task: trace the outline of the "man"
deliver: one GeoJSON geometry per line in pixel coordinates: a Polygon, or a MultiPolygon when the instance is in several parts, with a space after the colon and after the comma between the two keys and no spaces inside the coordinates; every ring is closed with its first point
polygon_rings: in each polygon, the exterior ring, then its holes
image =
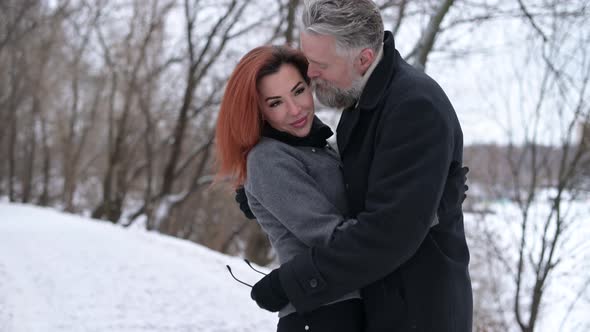
{"type": "Polygon", "coordinates": [[[392,34],[384,31],[379,10],[371,0],[312,0],[304,2],[301,48],[309,62],[308,74],[313,82],[317,99],[328,106],[344,108],[337,130],[337,142],[343,164],[343,172],[352,218],[358,219],[356,225],[336,234],[328,247],[314,248],[274,270],[255,285],[251,295],[258,305],[270,311],[277,311],[290,301],[300,313],[308,312],[355,289],[361,289],[366,313],[366,331],[470,331],[472,322],[472,292],[468,269],[469,255],[463,227],[462,205],[466,169],[462,167],[462,132],[453,107],[438,84],[425,74],[407,64],[396,50],[392,34]]]}

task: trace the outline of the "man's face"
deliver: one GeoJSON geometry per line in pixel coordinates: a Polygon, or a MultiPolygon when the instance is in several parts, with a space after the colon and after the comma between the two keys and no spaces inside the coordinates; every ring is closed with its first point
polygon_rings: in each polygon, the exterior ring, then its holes
{"type": "Polygon", "coordinates": [[[301,40],[301,49],[309,61],[308,75],[312,81],[312,85],[315,91],[316,96],[321,103],[331,107],[342,108],[350,106],[359,98],[362,91],[360,69],[355,66],[355,58],[341,55],[336,52],[336,41],[333,36],[325,35],[319,35],[302,32],[300,36],[301,40]]]}

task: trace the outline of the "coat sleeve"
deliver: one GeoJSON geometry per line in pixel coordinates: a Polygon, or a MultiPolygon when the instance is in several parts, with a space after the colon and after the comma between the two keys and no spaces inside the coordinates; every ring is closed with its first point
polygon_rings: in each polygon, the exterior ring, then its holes
{"type": "MultiPolygon", "coordinates": [[[[271,149],[260,149],[250,156],[248,162],[248,180],[245,188],[253,211],[264,229],[270,233],[277,229],[278,222],[304,244],[309,247],[317,246],[321,247],[326,246],[336,230],[346,228],[355,223],[355,219],[345,219],[342,214],[326,197],[320,189],[318,184],[308,172],[305,164],[294,155],[274,145],[271,149]]],[[[268,234],[272,237],[281,235],[275,234],[268,234]]]]}
{"type": "Polygon", "coordinates": [[[364,211],[357,215],[357,225],[336,234],[328,247],[311,249],[281,266],[279,275],[283,286],[291,302],[299,312],[309,311],[354,289],[358,289],[386,276],[414,255],[427,234],[442,195],[451,161],[454,142],[450,122],[440,110],[426,99],[407,101],[395,109],[387,112],[380,123],[375,143],[374,157],[369,172],[368,185],[364,211]]]}

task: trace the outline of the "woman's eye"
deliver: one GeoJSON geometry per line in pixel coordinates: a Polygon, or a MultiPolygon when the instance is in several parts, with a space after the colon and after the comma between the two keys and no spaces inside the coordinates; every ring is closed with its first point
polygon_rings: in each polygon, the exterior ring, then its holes
{"type": "Polygon", "coordinates": [[[295,91],[295,94],[296,96],[299,95],[305,91],[305,88],[303,87],[300,88],[295,91]]]}
{"type": "Polygon", "coordinates": [[[271,103],[270,102],[269,107],[274,108],[280,105],[282,103],[279,101],[275,101],[271,103]]]}

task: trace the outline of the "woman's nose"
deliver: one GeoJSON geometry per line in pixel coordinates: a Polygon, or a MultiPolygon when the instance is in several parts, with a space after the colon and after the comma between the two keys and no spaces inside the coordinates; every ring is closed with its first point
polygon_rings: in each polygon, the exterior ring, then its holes
{"type": "Polygon", "coordinates": [[[289,114],[296,115],[300,113],[301,109],[300,105],[294,100],[290,98],[286,101],[288,109],[289,114]]]}

